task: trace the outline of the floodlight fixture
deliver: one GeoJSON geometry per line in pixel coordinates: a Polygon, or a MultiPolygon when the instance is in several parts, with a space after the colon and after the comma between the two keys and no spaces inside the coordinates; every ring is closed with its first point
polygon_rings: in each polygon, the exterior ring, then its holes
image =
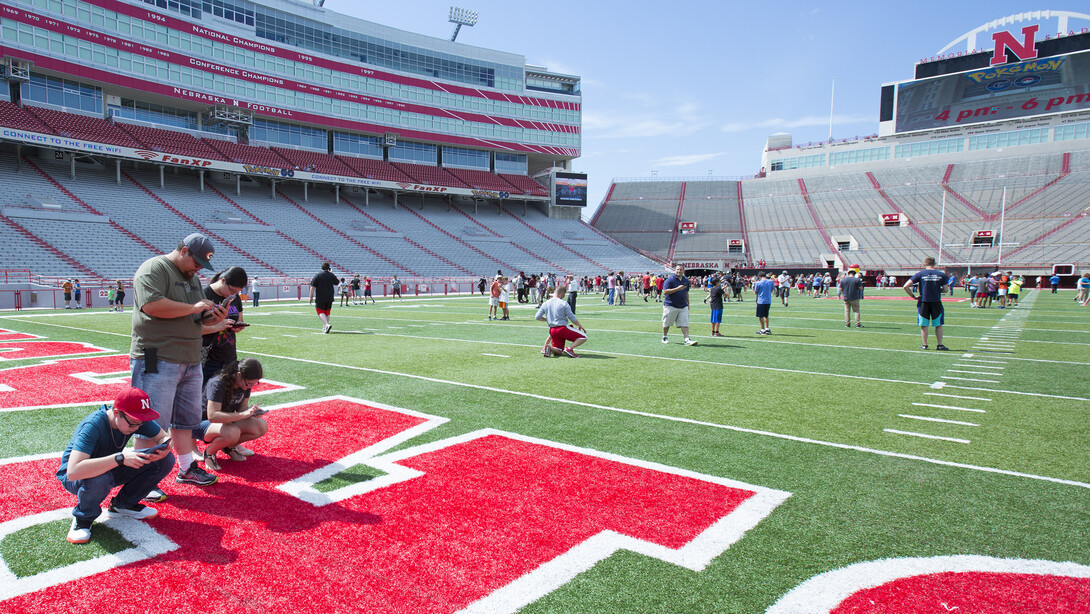
{"type": "Polygon", "coordinates": [[[455,24],[455,28],[450,40],[451,42],[455,41],[462,25],[464,25],[472,27],[478,22],[478,12],[458,7],[451,6],[448,21],[455,24]]]}

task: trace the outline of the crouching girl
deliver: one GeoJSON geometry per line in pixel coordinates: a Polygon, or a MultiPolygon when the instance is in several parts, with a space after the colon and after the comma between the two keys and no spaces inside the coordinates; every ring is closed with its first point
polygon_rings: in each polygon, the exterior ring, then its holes
{"type": "Polygon", "coordinates": [[[241,444],[262,437],[268,430],[268,423],[259,416],[266,412],[257,405],[250,405],[249,400],[252,388],[259,383],[263,375],[262,364],[256,358],[246,358],[241,361],[234,361],[227,364],[215,375],[208,380],[204,391],[207,402],[207,418],[193,435],[207,443],[204,453],[204,463],[207,470],[216,472],[221,469],[217,455],[222,449],[231,460],[242,461],[255,453],[241,444]]]}

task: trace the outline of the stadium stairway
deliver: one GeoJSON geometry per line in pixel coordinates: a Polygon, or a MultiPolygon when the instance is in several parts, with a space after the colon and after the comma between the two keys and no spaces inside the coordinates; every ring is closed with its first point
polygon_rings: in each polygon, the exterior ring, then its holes
{"type": "MultiPolygon", "coordinates": [[[[351,237],[332,226],[300,205],[281,190],[277,189],[277,194],[294,207],[323,226],[331,232],[352,244],[373,255],[404,272],[414,276],[418,275],[416,272],[383,254],[365,245],[359,241],[351,237]]],[[[354,270],[345,268],[344,271],[348,272],[354,270]]]]}
{"type": "MultiPolygon", "coordinates": [[[[928,234],[924,232],[912,218],[906,215],[908,222],[908,226],[923,240],[933,249],[939,251],[948,262],[957,260],[955,256],[939,246],[938,242],[928,234]]],[[[875,177],[871,172],[867,172],[866,175],[877,192],[893,209],[895,212],[904,214],[904,212],[885,192],[875,177]]]]}
{"type": "Polygon", "coordinates": [[[505,213],[523,225],[533,233],[558,246],[562,249],[573,254],[582,260],[587,262],[599,269],[607,270],[610,268],[580,253],[552,237],[547,234],[543,233],[528,223],[511,212],[505,209],[505,213]]]}
{"type": "MultiPolygon", "coordinates": [[[[31,160],[24,157],[23,161],[49,182],[57,189],[67,196],[70,200],[78,205],[88,212],[97,215],[106,215],[96,209],[62,185],[31,160]]],[[[108,224],[117,231],[129,238],[132,241],[142,246],[153,254],[160,254],[157,248],[111,218],[108,224]]]]}
{"type": "Polygon", "coordinates": [[[106,279],[108,278],[88,268],[57,248],[28,230],[13,220],[0,214],[0,221],[44,250],[55,256],[80,273],[82,277],[94,279],[106,279]]]}
{"type": "Polygon", "coordinates": [[[122,175],[141,190],[148,196],[178,217],[186,221],[201,233],[220,242],[243,257],[262,267],[262,275],[283,275],[284,273],[249,253],[190,218],[161,198],[128,173],[123,171],[122,175]]]}

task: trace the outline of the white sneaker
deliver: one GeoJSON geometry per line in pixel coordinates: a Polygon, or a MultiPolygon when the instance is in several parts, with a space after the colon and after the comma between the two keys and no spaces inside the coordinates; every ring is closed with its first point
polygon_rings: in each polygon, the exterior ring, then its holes
{"type": "Polygon", "coordinates": [[[698,342],[694,340],[690,339],[686,339],[684,342],[684,345],[689,346],[694,346],[698,344],[698,342]]]}
{"type": "Polygon", "coordinates": [[[111,503],[109,510],[111,514],[130,517],[138,519],[143,519],[154,518],[158,513],[156,509],[139,503],[130,508],[124,508],[116,506],[111,503]]]}
{"type": "Polygon", "coordinates": [[[668,342],[668,338],[667,336],[663,336],[662,339],[662,343],[666,344],[670,342],[668,342]]]}
{"type": "Polygon", "coordinates": [[[91,537],[91,529],[89,524],[85,527],[79,526],[80,520],[73,518],[71,526],[66,538],[68,542],[75,544],[80,544],[87,543],[91,537]]]}
{"type": "Polygon", "coordinates": [[[330,324],[328,324],[323,327],[323,331],[321,331],[325,334],[328,334],[333,326],[330,324]]]}

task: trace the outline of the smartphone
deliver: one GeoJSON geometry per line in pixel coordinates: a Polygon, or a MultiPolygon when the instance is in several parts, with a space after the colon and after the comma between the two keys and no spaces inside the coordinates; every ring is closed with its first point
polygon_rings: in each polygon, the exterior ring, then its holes
{"type": "Polygon", "coordinates": [[[231,327],[234,328],[243,328],[249,326],[250,324],[243,322],[237,322],[231,327]]]}
{"type": "Polygon", "coordinates": [[[262,408],[259,407],[254,413],[251,417],[256,417],[261,416],[269,412],[269,410],[262,408]]]}
{"type": "Polygon", "coordinates": [[[152,455],[157,453],[165,449],[170,445],[171,439],[168,439],[161,443],[157,445],[147,449],[141,450],[140,452],[146,455],[152,455]]]}
{"type": "Polygon", "coordinates": [[[235,295],[231,295],[224,299],[220,304],[221,307],[229,307],[229,306],[233,301],[235,297],[235,295]]]}

